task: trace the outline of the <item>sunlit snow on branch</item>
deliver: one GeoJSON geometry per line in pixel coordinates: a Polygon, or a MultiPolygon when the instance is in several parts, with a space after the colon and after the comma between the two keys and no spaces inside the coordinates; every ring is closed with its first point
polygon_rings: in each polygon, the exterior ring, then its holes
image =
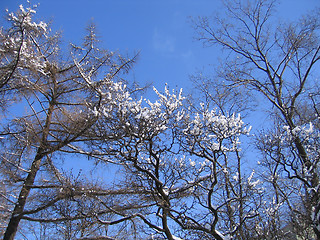
{"type": "Polygon", "coordinates": [[[251,128],[247,129],[244,124],[239,113],[236,117],[235,113],[230,116],[226,116],[220,113],[215,110],[209,110],[204,108],[202,104],[201,113],[196,113],[193,119],[190,119],[187,127],[184,131],[186,135],[190,142],[190,147],[194,149],[205,149],[209,150],[213,152],[221,150],[226,151],[232,151],[240,144],[239,137],[242,134],[248,134],[251,128]],[[223,143],[226,139],[232,140],[230,145],[230,143],[225,145],[223,143]]]}

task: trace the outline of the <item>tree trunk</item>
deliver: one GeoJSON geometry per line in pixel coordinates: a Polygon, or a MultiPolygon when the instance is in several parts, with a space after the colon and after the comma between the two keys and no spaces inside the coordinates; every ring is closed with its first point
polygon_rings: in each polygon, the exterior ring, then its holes
{"type": "Polygon", "coordinates": [[[42,157],[40,153],[38,153],[35,158],[33,162],[29,173],[26,179],[25,180],[18,199],[7,227],[4,236],[3,240],[13,240],[16,234],[22,215],[25,206],[27,201],[27,198],[30,192],[31,187],[33,184],[37,173],[40,167],[42,157]]]}
{"type": "Polygon", "coordinates": [[[33,161],[28,174],[25,180],[21,190],[16,204],[13,211],[7,227],[4,236],[3,240],[13,240],[16,234],[27,200],[28,196],[33,185],[38,171],[41,165],[41,161],[44,156],[43,152],[44,152],[47,141],[47,138],[49,134],[49,129],[51,122],[52,116],[54,109],[54,101],[51,101],[49,106],[46,120],[40,144],[35,157],[33,161]]]}

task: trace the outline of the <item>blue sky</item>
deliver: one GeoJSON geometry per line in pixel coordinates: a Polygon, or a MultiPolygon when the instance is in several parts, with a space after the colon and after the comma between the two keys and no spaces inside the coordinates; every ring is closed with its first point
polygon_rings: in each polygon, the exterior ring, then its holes
{"type": "MultiPolygon", "coordinates": [[[[118,50],[122,53],[128,53],[132,55],[140,50],[140,57],[130,76],[140,83],[151,83],[161,90],[166,82],[172,88],[182,88],[187,89],[191,87],[188,75],[194,74],[204,68],[209,69],[208,65],[216,63],[221,53],[213,48],[203,48],[201,43],[193,39],[195,35],[188,17],[192,16],[209,15],[219,10],[220,0],[89,0],[31,0],[31,4],[40,4],[37,10],[37,19],[42,20],[53,21],[53,28],[62,31],[64,40],[68,42],[78,42],[84,35],[86,26],[92,19],[96,24],[104,47],[112,51],[118,50]]],[[[320,5],[320,0],[280,0],[280,16],[289,17],[294,17],[320,5]]],[[[0,0],[0,9],[4,16],[4,11],[7,7],[10,12],[18,9],[19,4],[27,5],[26,0],[0,0]]]]}

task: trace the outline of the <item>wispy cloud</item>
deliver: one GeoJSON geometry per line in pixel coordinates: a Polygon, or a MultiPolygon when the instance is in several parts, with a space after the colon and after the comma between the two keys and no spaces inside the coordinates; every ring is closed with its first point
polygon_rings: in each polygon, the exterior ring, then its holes
{"type": "Polygon", "coordinates": [[[153,40],[153,46],[155,50],[163,54],[170,54],[174,52],[175,50],[175,39],[173,36],[160,32],[156,27],[154,30],[153,37],[152,42],[153,40]]]}

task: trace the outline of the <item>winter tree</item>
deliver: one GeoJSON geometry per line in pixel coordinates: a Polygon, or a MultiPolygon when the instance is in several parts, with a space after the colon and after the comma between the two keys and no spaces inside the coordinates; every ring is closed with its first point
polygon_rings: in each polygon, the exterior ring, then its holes
{"type": "Polygon", "coordinates": [[[117,110],[110,114],[109,107],[105,110],[101,108],[99,113],[101,117],[96,126],[97,134],[102,137],[92,142],[99,151],[106,153],[125,167],[125,175],[127,180],[122,180],[118,187],[132,189],[141,193],[130,197],[130,201],[123,205],[123,209],[130,210],[121,214],[118,209],[113,212],[119,212],[118,222],[136,219],[137,226],[146,227],[145,234],[160,238],[173,239],[178,236],[183,238],[212,239],[224,239],[229,237],[242,235],[243,239],[247,236],[244,227],[245,222],[256,217],[256,213],[261,203],[255,200],[254,196],[259,194],[258,181],[253,177],[254,173],[248,174],[242,173],[240,139],[246,136],[249,132],[240,117],[234,114],[227,116],[215,109],[207,109],[203,103],[195,112],[191,106],[186,108],[187,102],[181,91],[171,91],[166,87],[164,93],[154,90],[158,98],[154,103],[146,99],[134,100],[128,96],[118,103],[117,110]]]}
{"type": "MultiPolygon", "coordinates": [[[[320,239],[319,198],[319,120],[318,109],[319,105],[317,77],[316,69],[320,58],[319,31],[318,11],[302,17],[296,22],[279,23],[275,18],[277,5],[276,1],[263,0],[249,1],[225,1],[225,17],[217,15],[215,18],[201,17],[195,21],[195,25],[199,39],[209,46],[215,45],[221,47],[228,55],[218,73],[215,82],[220,82],[220,91],[234,92],[237,97],[241,91],[248,93],[258,99],[265,98],[264,107],[270,114],[270,123],[257,136],[256,140],[257,146],[261,153],[261,166],[267,169],[269,176],[263,176],[264,181],[273,192],[272,210],[268,208],[269,213],[274,212],[274,221],[280,220],[279,232],[288,224],[295,228],[295,232],[305,238],[311,233],[308,233],[312,229],[316,239],[320,239]],[[281,219],[280,209],[285,212],[286,219],[281,219]]],[[[265,234],[273,238],[271,234],[275,234],[274,229],[270,228],[265,234]]],[[[211,92],[205,91],[213,99],[216,95],[211,92]]],[[[239,100],[232,103],[239,107],[239,100]]],[[[240,103],[246,102],[244,97],[240,103]]],[[[254,106],[250,106],[256,110],[254,106]]]]}
{"type": "Polygon", "coordinates": [[[287,23],[275,27],[273,17],[275,3],[267,0],[245,1],[225,2],[226,19],[217,16],[212,23],[210,18],[202,17],[195,21],[196,28],[202,41],[220,46],[229,53],[214,82],[200,77],[194,80],[202,94],[200,99],[192,101],[180,90],[173,90],[165,85],[163,91],[153,88],[153,101],[140,96],[140,88],[131,85],[122,78],[136,60],[99,48],[94,24],[89,25],[85,39],[82,44],[61,45],[60,35],[51,31],[48,23],[35,20],[35,7],[21,8],[15,13],[7,12],[7,23],[0,30],[0,86],[2,110],[0,136],[1,147],[0,192],[1,236],[7,240],[24,234],[43,239],[200,239],[288,239],[287,227],[301,238],[316,236],[320,240],[319,169],[319,97],[315,74],[319,58],[318,21],[315,15],[310,15],[293,24],[287,23]],[[258,105],[249,104],[244,97],[264,98],[271,122],[249,139],[251,127],[243,121],[258,105]],[[105,178],[95,179],[86,172],[75,173],[65,165],[75,166],[84,158],[101,168],[111,166],[114,174],[105,173],[105,178]],[[255,168],[249,152],[255,145],[260,160],[255,168]]]}
{"type": "MultiPolygon", "coordinates": [[[[82,45],[70,45],[67,51],[65,46],[59,46],[59,35],[50,31],[50,25],[43,22],[35,22],[33,19],[36,12],[33,7],[25,8],[21,5],[17,13],[7,13],[7,29],[2,27],[0,48],[1,56],[1,89],[2,99],[10,104],[14,104],[21,109],[26,108],[20,111],[8,109],[7,118],[1,122],[1,186],[1,209],[3,220],[4,239],[14,239],[21,221],[27,221],[43,223],[58,222],[69,222],[74,219],[85,219],[93,216],[91,212],[95,195],[110,195],[110,193],[93,184],[77,181],[68,175],[58,166],[62,163],[60,159],[68,159],[75,154],[88,154],[80,149],[84,142],[89,141],[93,138],[90,130],[95,124],[98,118],[95,112],[102,106],[113,105],[119,96],[126,94],[118,81],[121,74],[130,69],[134,59],[126,59],[112,52],[98,49],[94,25],[88,26],[88,33],[82,45]]],[[[96,209],[94,215],[99,214],[100,210],[96,209]]],[[[71,235],[64,239],[74,239],[71,235]]]]}

